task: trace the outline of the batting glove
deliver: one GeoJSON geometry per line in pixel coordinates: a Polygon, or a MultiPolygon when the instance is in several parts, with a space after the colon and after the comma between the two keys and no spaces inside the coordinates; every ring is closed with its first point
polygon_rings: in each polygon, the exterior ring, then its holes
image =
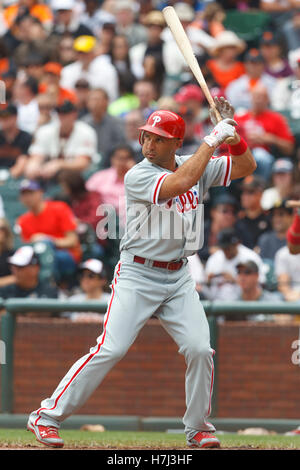
{"type": "Polygon", "coordinates": [[[237,122],[232,119],[227,118],[221,121],[217,124],[209,135],[204,137],[204,141],[211,147],[216,147],[218,146],[228,138],[230,137],[234,137],[235,133],[235,127],[233,126],[237,126],[237,122]]]}
{"type": "Polygon", "coordinates": [[[218,111],[222,119],[233,119],[234,117],[234,113],[235,111],[232,105],[223,97],[217,98],[219,97],[215,97],[214,99],[215,107],[211,108],[210,107],[209,113],[211,121],[215,127],[218,123],[218,120],[216,114],[216,110],[218,111]]]}

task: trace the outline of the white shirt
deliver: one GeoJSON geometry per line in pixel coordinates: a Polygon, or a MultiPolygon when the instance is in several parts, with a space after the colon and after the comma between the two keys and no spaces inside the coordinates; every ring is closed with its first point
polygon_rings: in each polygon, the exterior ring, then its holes
{"type": "Polygon", "coordinates": [[[63,67],[61,75],[60,85],[65,88],[73,90],[76,82],[80,78],[85,78],[89,83],[92,88],[104,88],[108,94],[111,102],[117,99],[119,94],[118,89],[118,77],[116,69],[111,63],[107,55],[102,55],[96,57],[89,65],[87,70],[82,70],[82,64],[79,60],[63,67]]]}
{"type": "Polygon", "coordinates": [[[40,113],[37,100],[33,99],[27,104],[23,104],[17,103],[17,124],[20,129],[29,133],[33,134],[37,127],[38,122],[40,113]]]}
{"type": "Polygon", "coordinates": [[[282,274],[287,274],[290,278],[292,287],[296,290],[300,292],[300,254],[291,254],[287,246],[284,246],[277,251],[274,259],[274,263],[275,275],[278,276],[282,274]]]}
{"type": "Polygon", "coordinates": [[[97,151],[97,136],[95,130],[87,124],[81,121],[75,121],[72,133],[68,139],[63,139],[59,136],[60,126],[60,121],[55,121],[42,126],[35,132],[34,140],[29,149],[29,156],[34,154],[44,156],[45,160],[50,159],[58,158],[60,154],[63,154],[65,159],[72,159],[81,156],[86,156],[90,157],[92,161],[96,163],[99,158],[97,151]]]}

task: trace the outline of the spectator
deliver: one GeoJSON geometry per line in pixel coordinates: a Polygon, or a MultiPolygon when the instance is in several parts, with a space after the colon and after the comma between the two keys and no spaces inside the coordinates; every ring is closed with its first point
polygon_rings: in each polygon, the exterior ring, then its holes
{"type": "Polygon", "coordinates": [[[0,220],[0,287],[2,287],[12,283],[16,280],[15,279],[11,272],[10,265],[8,259],[13,253],[14,240],[14,236],[9,223],[5,218],[1,217],[0,220]]]}
{"type": "Polygon", "coordinates": [[[274,262],[275,255],[278,250],[284,246],[286,246],[286,237],[287,231],[292,222],[293,212],[292,208],[287,207],[286,201],[282,200],[278,200],[273,206],[271,210],[271,220],[272,230],[266,232],[261,235],[258,240],[257,244],[259,253],[262,259],[267,259],[274,262]]]}
{"type": "Polygon", "coordinates": [[[29,149],[29,159],[25,171],[27,177],[33,179],[39,178],[46,183],[48,181],[55,178],[60,170],[70,168],[74,170],[81,171],[87,170],[92,163],[98,163],[97,144],[97,137],[93,128],[84,122],[77,120],[77,109],[73,102],[65,101],[62,105],[56,108],[59,119],[39,128],[35,134],[33,142],[29,149]]]}
{"type": "Polygon", "coordinates": [[[88,114],[89,110],[88,109],[88,99],[91,88],[87,80],[83,78],[77,80],[75,84],[75,98],[76,104],[78,111],[78,119],[81,119],[88,114]]]}
{"type": "Polygon", "coordinates": [[[43,67],[43,76],[40,82],[39,87],[39,93],[50,93],[56,95],[56,106],[60,106],[66,99],[75,103],[77,99],[74,91],[64,88],[60,85],[61,73],[62,68],[61,64],[54,62],[47,62],[43,67]]]}
{"type": "Polygon", "coordinates": [[[293,5],[289,1],[273,0],[259,0],[259,8],[270,16],[271,23],[275,29],[281,29],[282,25],[291,17],[293,5]]]}
{"type": "Polygon", "coordinates": [[[205,267],[205,271],[208,283],[210,287],[210,293],[211,299],[224,300],[235,299],[238,291],[237,278],[237,266],[241,263],[252,260],[257,263],[259,270],[259,280],[261,283],[265,282],[265,267],[259,255],[245,246],[240,242],[235,230],[230,227],[219,232],[217,241],[219,249],[209,256],[205,267]]]}
{"type": "Polygon", "coordinates": [[[121,96],[125,93],[130,92],[135,81],[136,81],[136,77],[132,70],[131,59],[129,55],[129,43],[126,35],[115,34],[112,40],[110,54],[112,64],[114,65],[117,71],[118,76],[119,88],[119,96],[121,96]],[[126,85],[131,83],[131,86],[126,85]]]}
{"type": "Polygon", "coordinates": [[[289,55],[300,48],[300,37],[299,33],[300,29],[300,7],[295,8],[291,11],[292,15],[290,19],[285,22],[281,30],[281,33],[285,42],[286,48],[289,54],[289,55]]]}
{"type": "Polygon", "coordinates": [[[105,55],[109,56],[111,50],[112,44],[113,39],[116,33],[116,27],[115,22],[108,22],[103,24],[101,31],[99,35],[99,42],[97,50],[97,55],[105,55]]]}
{"type": "Polygon", "coordinates": [[[54,96],[49,93],[42,93],[37,96],[37,97],[39,112],[39,119],[37,125],[37,129],[41,126],[53,122],[56,118],[57,120],[57,114],[55,110],[56,108],[56,96],[54,96]]]}
{"type": "Polygon", "coordinates": [[[183,108],[180,114],[184,118],[185,124],[185,133],[182,145],[176,152],[177,155],[192,155],[197,150],[201,143],[201,139],[199,137],[196,133],[197,125],[198,124],[192,112],[183,108]]]}
{"type": "Polygon", "coordinates": [[[269,230],[271,230],[270,216],[261,208],[261,200],[265,185],[263,180],[258,175],[251,175],[243,180],[241,190],[240,204],[242,210],[237,221],[236,226],[237,233],[242,244],[251,249],[254,249],[257,245],[258,240],[260,235],[269,230]]]}
{"type": "Polygon", "coordinates": [[[157,91],[154,83],[150,80],[143,79],[135,82],[133,89],[134,93],[138,100],[138,108],[142,114],[144,120],[147,120],[149,116],[156,108],[157,91]]]}
{"type": "Polygon", "coordinates": [[[245,72],[245,66],[238,58],[241,53],[245,50],[246,45],[244,41],[237,36],[234,32],[225,30],[219,34],[215,40],[215,45],[209,52],[212,57],[207,62],[207,66],[212,74],[217,84],[222,88],[226,88],[229,84],[229,83],[243,75],[245,72]]]}
{"type": "Polygon", "coordinates": [[[102,203],[112,206],[118,215],[121,227],[124,227],[125,219],[125,198],[124,177],[127,172],[135,163],[135,156],[133,150],[128,145],[119,145],[112,153],[110,159],[110,167],[104,170],[101,170],[93,174],[88,180],[85,187],[90,191],[96,191],[100,194],[102,203]]]}
{"type": "Polygon", "coordinates": [[[68,89],[74,90],[75,84],[79,78],[85,78],[92,88],[104,88],[109,96],[109,100],[112,101],[118,97],[118,77],[116,69],[111,63],[109,57],[106,55],[96,55],[96,50],[97,40],[92,36],[83,35],[85,36],[80,36],[74,40],[73,46],[77,54],[77,61],[63,67],[61,74],[61,86],[68,89]]]}
{"type": "Polygon", "coordinates": [[[300,302],[300,254],[294,254],[290,253],[288,246],[284,246],[278,250],[275,256],[274,263],[275,274],[277,278],[278,284],[278,289],[282,294],[285,301],[300,302]]]}
{"type": "Polygon", "coordinates": [[[289,156],[293,153],[295,140],[286,120],[280,113],[273,111],[269,108],[269,97],[267,89],[263,84],[259,83],[253,89],[251,93],[251,108],[243,113],[235,115],[235,119],[238,124],[240,133],[242,134],[252,151],[257,163],[257,168],[256,173],[263,177],[267,183],[270,178],[275,157],[289,156]]]}
{"type": "Polygon", "coordinates": [[[155,92],[154,95],[154,99],[157,100],[161,94],[164,88],[165,67],[161,58],[155,55],[147,54],[144,59],[143,64],[144,75],[144,79],[152,83],[155,92]]]}
{"type": "Polygon", "coordinates": [[[146,37],[146,32],[145,27],[136,21],[136,14],[138,6],[137,2],[128,0],[118,0],[114,6],[114,13],[116,20],[116,30],[117,34],[125,34],[128,40],[131,47],[140,42],[144,41],[146,37]]]}
{"type": "Polygon", "coordinates": [[[201,260],[205,263],[210,255],[214,253],[218,248],[218,235],[220,231],[229,228],[233,228],[235,225],[237,220],[238,202],[232,195],[226,193],[213,199],[210,209],[209,215],[204,224],[204,245],[198,252],[201,260]]]}
{"type": "Polygon", "coordinates": [[[14,90],[17,77],[17,70],[12,68],[6,72],[2,73],[1,79],[4,85],[5,93],[5,99],[7,103],[15,101],[14,100],[14,90]]]}
{"type": "Polygon", "coordinates": [[[81,22],[87,27],[91,30],[95,37],[99,37],[101,33],[102,29],[104,25],[109,23],[114,24],[116,20],[114,15],[106,11],[100,7],[100,2],[97,0],[83,0],[84,6],[84,10],[81,16],[81,22]]]}
{"type": "Polygon", "coordinates": [[[0,297],[4,299],[15,298],[58,298],[58,291],[56,286],[48,282],[41,282],[39,278],[40,270],[39,260],[32,246],[26,245],[17,249],[13,255],[8,258],[8,261],[11,267],[11,271],[14,277],[14,282],[6,286],[0,287],[0,297]]]}
{"type": "Polygon", "coordinates": [[[272,169],[272,180],[270,183],[270,187],[266,188],[263,192],[261,200],[261,206],[263,210],[267,210],[271,209],[276,201],[280,200],[289,199],[293,192],[294,186],[294,166],[292,160],[287,158],[280,158],[274,162],[272,169]]]}
{"type": "Polygon", "coordinates": [[[133,109],[126,114],[124,118],[125,134],[125,142],[132,148],[134,152],[136,157],[136,161],[140,161],[144,158],[141,151],[141,146],[139,140],[139,129],[145,122],[145,121],[141,112],[139,109],[133,109]]]}
{"type": "Polygon", "coordinates": [[[208,126],[208,113],[207,108],[204,103],[204,96],[201,90],[198,85],[192,84],[188,84],[181,87],[175,95],[174,98],[179,107],[179,111],[191,113],[194,119],[195,124],[194,129],[195,136],[201,139],[205,136],[210,128],[211,122],[208,126]]]}
{"type": "Polygon", "coordinates": [[[144,68],[143,66],[144,60],[147,55],[159,57],[163,63],[164,59],[164,42],[162,38],[162,33],[166,25],[162,11],[154,10],[145,15],[144,23],[147,33],[147,37],[145,41],[141,42],[130,48],[129,55],[132,66],[132,71],[138,79],[144,78],[144,68]]]}
{"type": "Polygon", "coordinates": [[[260,42],[260,50],[263,57],[265,61],[265,72],[277,79],[287,77],[293,75],[293,72],[289,64],[288,60],[284,58],[283,54],[283,50],[280,39],[271,31],[267,31],[263,33],[262,38],[260,42]]]}
{"type": "Polygon", "coordinates": [[[29,77],[19,82],[18,89],[15,102],[17,107],[17,119],[18,127],[22,130],[27,132],[33,134],[36,129],[39,118],[39,111],[37,99],[38,91],[38,81],[33,77],[29,77]]]}
{"type": "Polygon", "coordinates": [[[264,59],[257,49],[253,48],[246,53],[244,59],[245,73],[238,78],[229,83],[225,90],[225,95],[237,112],[241,110],[248,110],[251,106],[251,91],[255,85],[259,82],[266,86],[269,96],[271,96],[273,90],[276,85],[277,80],[269,75],[265,73],[265,66],[264,59]]]}
{"type": "Polygon", "coordinates": [[[63,170],[59,173],[58,180],[63,189],[63,193],[67,198],[67,200],[77,220],[77,223],[84,223],[88,224],[96,230],[96,228],[99,218],[97,215],[97,209],[101,201],[100,196],[98,191],[90,191],[86,188],[85,181],[81,174],[73,170],[69,169],[70,170],[63,170]]]}
{"type": "Polygon", "coordinates": [[[63,37],[66,33],[72,35],[74,39],[80,36],[85,35],[93,35],[92,31],[87,26],[80,22],[79,16],[76,12],[76,0],[51,0],[51,8],[54,14],[54,24],[51,31],[51,36],[55,36],[59,39],[63,37]]]}
{"type": "Polygon", "coordinates": [[[122,120],[114,116],[112,116],[106,111],[108,110],[109,98],[105,89],[99,88],[91,90],[88,97],[87,106],[89,113],[82,118],[84,122],[93,128],[97,136],[97,150],[101,156],[101,166],[106,169],[109,165],[109,157],[110,153],[115,146],[126,142],[124,127],[122,120]]]}
{"type": "Polygon", "coordinates": [[[20,199],[28,211],[19,217],[16,222],[17,229],[19,230],[21,239],[25,243],[29,243],[34,244],[38,242],[43,242],[49,246],[54,257],[54,275],[57,282],[64,280],[73,276],[77,265],[81,260],[81,249],[78,236],[76,232],[77,226],[74,215],[68,205],[61,201],[46,200],[41,186],[36,181],[23,180],[20,187],[20,199]]]}
{"type": "Polygon", "coordinates": [[[197,253],[193,255],[188,257],[188,264],[187,266],[190,272],[191,276],[195,283],[196,290],[203,301],[205,298],[206,300],[210,298],[208,289],[206,283],[206,278],[203,264],[197,253]]]}
{"type": "Polygon", "coordinates": [[[1,128],[0,135],[0,169],[8,169],[11,177],[18,178],[23,175],[28,158],[28,152],[32,139],[31,135],[27,132],[20,129],[17,123],[17,108],[13,104],[9,104],[4,108],[0,108],[0,124],[1,128]]]}
{"type": "Polygon", "coordinates": [[[53,22],[53,15],[50,7],[44,4],[38,0],[22,0],[16,3],[14,2],[4,8],[3,13],[3,17],[8,28],[10,28],[14,23],[17,17],[28,14],[36,18],[49,30],[51,29],[53,22]]]}
{"type": "Polygon", "coordinates": [[[96,239],[96,233],[97,225],[103,217],[97,215],[98,208],[102,202],[101,197],[98,191],[91,191],[86,188],[85,180],[80,173],[72,170],[62,170],[59,174],[58,179],[63,191],[63,196],[66,196],[66,202],[69,204],[76,219],[77,227],[77,232],[80,239],[80,245],[86,247],[89,253],[93,253],[93,256],[102,257],[106,244],[105,240],[96,239]]]}
{"type": "Polygon", "coordinates": [[[290,61],[294,74],[279,80],[278,79],[271,96],[271,105],[272,109],[278,112],[286,118],[290,128],[296,140],[296,145],[299,146],[300,140],[300,128],[299,124],[300,110],[300,95],[299,91],[300,69],[300,51],[298,51],[295,57],[290,61]]]}
{"type": "MultiPolygon", "coordinates": [[[[263,288],[263,287],[259,281],[259,269],[257,263],[254,261],[244,261],[246,262],[239,263],[237,267],[237,283],[239,287],[239,292],[235,300],[258,302],[271,302],[276,303],[279,301],[283,301],[282,295],[278,292],[271,292],[263,288]]],[[[247,316],[247,320],[257,321],[276,320],[276,316],[267,314],[261,314],[257,313],[254,315],[247,316]]],[[[227,320],[232,320],[235,318],[226,317],[227,320]]]]}
{"type": "MultiPolygon", "coordinates": [[[[95,300],[99,301],[99,302],[108,304],[111,296],[105,289],[107,286],[107,276],[102,261],[91,258],[80,264],[79,268],[80,282],[80,292],[69,297],[69,300],[81,302],[95,300]]],[[[71,320],[76,321],[98,321],[103,318],[103,314],[99,314],[95,312],[73,312],[69,315],[71,320]]]]}
{"type": "Polygon", "coordinates": [[[72,63],[76,61],[77,57],[77,54],[73,46],[74,42],[74,38],[71,34],[67,34],[65,33],[63,37],[60,39],[59,43],[59,47],[57,47],[57,60],[63,67],[72,63]]]}

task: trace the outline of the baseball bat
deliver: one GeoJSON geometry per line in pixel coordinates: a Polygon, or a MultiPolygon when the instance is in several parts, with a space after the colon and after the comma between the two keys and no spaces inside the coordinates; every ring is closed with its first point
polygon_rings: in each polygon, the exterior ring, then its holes
{"type": "Polygon", "coordinates": [[[184,57],[187,64],[193,73],[207,100],[211,108],[213,108],[215,112],[218,122],[222,119],[216,107],[200,67],[196,58],[193,51],[192,46],[175,10],[172,6],[166,6],[162,11],[166,22],[181,52],[184,57]]]}
{"type": "Polygon", "coordinates": [[[286,206],[292,208],[300,208],[300,200],[287,200],[286,202],[286,206]]]}

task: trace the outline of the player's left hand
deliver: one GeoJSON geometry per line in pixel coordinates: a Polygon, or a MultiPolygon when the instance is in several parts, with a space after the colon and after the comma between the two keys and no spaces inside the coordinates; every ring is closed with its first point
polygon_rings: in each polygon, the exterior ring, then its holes
{"type": "Polygon", "coordinates": [[[233,119],[234,117],[234,113],[235,111],[232,105],[223,97],[217,98],[219,97],[214,97],[215,108],[210,108],[209,113],[211,121],[215,127],[217,125],[218,121],[216,114],[216,109],[218,111],[222,119],[228,119],[226,118],[233,119]]]}

